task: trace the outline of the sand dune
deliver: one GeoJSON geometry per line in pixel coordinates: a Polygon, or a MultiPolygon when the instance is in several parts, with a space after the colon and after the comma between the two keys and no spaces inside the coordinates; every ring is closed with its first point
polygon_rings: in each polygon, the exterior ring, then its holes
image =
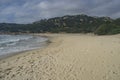
{"type": "Polygon", "coordinates": [[[11,57],[0,61],[0,80],[120,80],[120,35],[104,36],[87,35],[79,34],[46,34],[44,35],[52,37],[51,39],[52,43],[48,46],[42,49],[30,51],[11,57]]]}

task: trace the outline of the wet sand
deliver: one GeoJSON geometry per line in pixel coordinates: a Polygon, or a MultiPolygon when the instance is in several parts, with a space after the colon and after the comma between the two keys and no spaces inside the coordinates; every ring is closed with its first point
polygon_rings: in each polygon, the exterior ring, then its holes
{"type": "Polygon", "coordinates": [[[50,42],[51,40],[51,44],[46,47],[40,49],[29,51],[4,59],[0,61],[0,80],[120,80],[120,34],[116,35],[102,36],[98,36],[91,34],[44,34],[37,34],[40,35],[47,36],[51,37],[50,42]]]}

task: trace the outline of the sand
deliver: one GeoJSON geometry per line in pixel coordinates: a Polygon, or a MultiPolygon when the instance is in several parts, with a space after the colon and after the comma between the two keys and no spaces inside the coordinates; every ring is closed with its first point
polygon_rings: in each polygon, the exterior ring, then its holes
{"type": "Polygon", "coordinates": [[[52,43],[46,47],[41,49],[30,51],[25,52],[18,55],[13,56],[6,59],[1,60],[0,63],[0,80],[120,80],[120,34],[116,35],[104,36],[98,36],[91,34],[44,34],[40,34],[42,35],[51,37],[51,39],[50,39],[52,43]]]}

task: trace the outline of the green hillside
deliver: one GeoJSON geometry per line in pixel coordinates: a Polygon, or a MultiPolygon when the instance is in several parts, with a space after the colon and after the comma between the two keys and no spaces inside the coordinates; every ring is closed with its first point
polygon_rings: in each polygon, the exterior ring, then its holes
{"type": "Polygon", "coordinates": [[[108,34],[107,35],[120,33],[120,18],[116,19],[115,20],[108,17],[96,17],[88,16],[83,14],[81,15],[67,15],[62,17],[58,17],[47,19],[43,19],[39,21],[34,22],[30,24],[22,24],[6,23],[0,23],[0,32],[3,33],[14,33],[12,32],[17,33],[47,33],[45,32],[58,33],[64,32],[69,33],[94,33],[100,35],[104,35],[108,34]]]}

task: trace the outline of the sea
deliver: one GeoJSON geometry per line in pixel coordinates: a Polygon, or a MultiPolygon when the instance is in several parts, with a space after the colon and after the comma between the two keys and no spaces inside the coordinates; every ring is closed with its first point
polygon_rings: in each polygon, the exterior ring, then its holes
{"type": "Polygon", "coordinates": [[[47,43],[48,38],[44,37],[37,36],[27,35],[0,35],[0,57],[7,55],[12,55],[14,53],[22,52],[23,51],[35,49],[40,48],[47,44],[46,41],[47,43]]]}

